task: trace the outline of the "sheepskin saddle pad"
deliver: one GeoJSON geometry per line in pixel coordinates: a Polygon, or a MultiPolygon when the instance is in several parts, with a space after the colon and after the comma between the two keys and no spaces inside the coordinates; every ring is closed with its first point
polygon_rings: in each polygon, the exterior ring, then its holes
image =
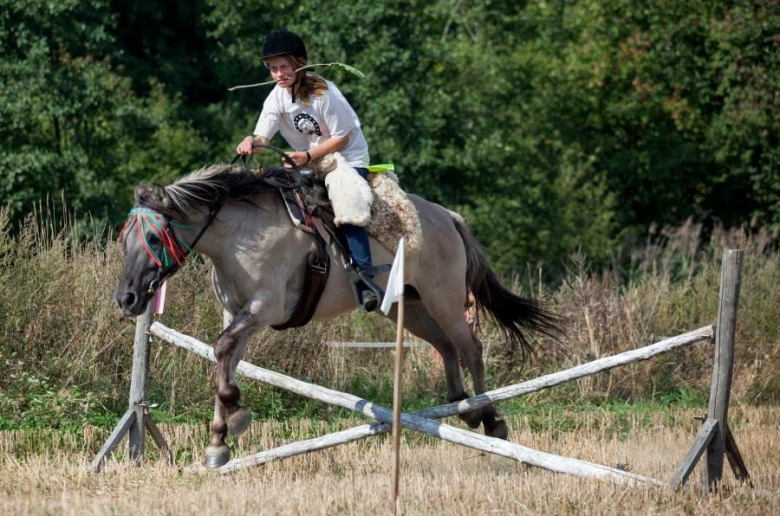
{"type": "Polygon", "coordinates": [[[281,191],[292,222],[302,230],[313,233],[314,229],[308,209],[309,204],[322,206],[324,196],[329,204],[326,208],[333,211],[336,225],[348,224],[365,227],[368,233],[389,250],[396,252],[400,238],[405,237],[407,259],[418,254],[422,245],[422,232],[416,208],[398,183],[398,178],[392,172],[370,173],[367,182],[344,159],[338,152],[319,159],[312,163],[313,174],[304,180],[302,189],[281,191]]]}

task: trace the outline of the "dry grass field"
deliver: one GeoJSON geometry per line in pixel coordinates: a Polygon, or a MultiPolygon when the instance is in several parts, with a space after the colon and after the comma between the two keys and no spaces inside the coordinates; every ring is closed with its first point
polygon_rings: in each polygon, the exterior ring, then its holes
{"type": "MultiPolygon", "coordinates": [[[[162,425],[162,429],[176,451],[177,463],[173,468],[151,456],[140,468],[114,461],[99,475],[88,473],[87,465],[106,432],[87,428],[82,437],[39,430],[0,433],[0,514],[389,514],[391,440],[383,436],[221,477],[191,473],[186,468],[197,460],[205,444],[205,427],[162,425]]],[[[744,456],[756,488],[734,485],[729,470],[722,492],[709,496],[698,492],[674,493],[663,487],[642,486],[634,488],[551,473],[407,432],[403,450],[401,488],[403,514],[564,514],[568,513],[749,514],[780,514],[780,486],[780,407],[734,407],[731,414],[735,436],[744,456]]],[[[531,430],[527,417],[511,417],[511,440],[542,450],[622,468],[667,480],[693,439],[699,422],[694,420],[697,410],[672,408],[639,416],[597,411],[577,415],[577,430],[531,430]]],[[[297,420],[284,423],[255,423],[237,445],[238,456],[335,429],[317,421],[297,420]]],[[[343,420],[335,426],[345,429],[359,420],[343,420]]],[[[691,478],[699,479],[698,469],[691,478]]]]}
{"type": "MultiPolygon", "coordinates": [[[[113,241],[78,244],[75,233],[29,223],[19,237],[11,237],[0,213],[0,396],[0,514],[389,514],[391,447],[388,435],[222,477],[191,474],[187,468],[199,462],[207,441],[206,424],[213,398],[213,367],[195,356],[159,343],[152,347],[149,401],[157,406],[159,420],[180,422],[160,425],[176,456],[176,466],[168,466],[151,452],[141,468],[113,461],[100,476],[89,473],[87,466],[126,407],[134,321],[120,320],[110,299],[122,262],[122,251],[113,241]]],[[[541,283],[542,271],[528,271],[528,280],[507,278],[515,290],[545,301],[567,321],[565,342],[536,338],[537,357],[521,370],[518,352],[505,344],[489,321],[481,328],[491,387],[510,384],[652,343],[715,322],[722,249],[745,248],[731,412],[733,430],[753,479],[754,487],[734,485],[729,471],[723,489],[713,497],[696,491],[673,493],[661,487],[628,487],[554,474],[406,432],[401,487],[404,514],[726,513],[780,514],[780,474],[780,256],[777,233],[714,232],[709,246],[700,250],[698,233],[687,226],[634,252],[626,269],[590,270],[585,257],[574,257],[567,274],[553,287],[541,283]]],[[[506,403],[512,442],[668,480],[695,437],[710,384],[713,347],[703,344],[581,380],[544,395],[506,403]]],[[[254,339],[245,358],[254,364],[388,405],[392,389],[392,355],[382,350],[334,350],[325,342],[393,340],[395,328],[359,314],[282,333],[262,331],[254,339]]],[[[259,419],[233,448],[238,457],[359,424],[363,420],[339,418],[340,413],[266,387],[245,388],[246,401],[259,419]]],[[[222,326],[207,278],[210,265],[195,259],[172,282],[163,324],[212,344],[222,326]]],[[[442,401],[443,375],[429,349],[415,348],[406,356],[404,393],[414,409],[442,401]]]]}

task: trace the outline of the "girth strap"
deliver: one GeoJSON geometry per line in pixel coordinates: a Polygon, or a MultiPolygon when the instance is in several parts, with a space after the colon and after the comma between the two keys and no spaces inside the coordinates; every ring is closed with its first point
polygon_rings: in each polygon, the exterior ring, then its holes
{"type": "MultiPolygon", "coordinates": [[[[281,325],[271,325],[274,330],[284,330],[289,328],[302,326],[308,323],[314,315],[316,308],[324,290],[329,276],[330,260],[326,250],[325,240],[319,231],[314,234],[315,248],[309,253],[302,293],[297,305],[290,319],[281,325]]],[[[315,225],[324,228],[321,221],[314,210],[311,215],[315,225]]]]}

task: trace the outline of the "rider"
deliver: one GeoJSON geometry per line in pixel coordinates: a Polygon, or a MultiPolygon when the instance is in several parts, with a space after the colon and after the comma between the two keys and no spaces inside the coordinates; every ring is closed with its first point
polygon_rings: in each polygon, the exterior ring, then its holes
{"type": "MultiPolygon", "coordinates": [[[[295,71],[306,65],[308,56],[303,39],[298,35],[285,29],[272,31],[265,40],[262,57],[276,85],[266,99],[252,136],[245,137],[235,149],[238,154],[263,153],[264,147],[253,148],[254,142],[267,145],[278,131],[295,151],[287,154],[297,165],[303,167],[313,160],[334,152],[339,151],[347,161],[363,178],[367,180],[369,160],[368,146],[361,129],[357,115],[335,84],[305,70],[295,71]]],[[[345,224],[340,227],[346,237],[353,262],[361,278],[369,277],[372,264],[368,237],[364,228],[345,224]]],[[[357,287],[364,311],[373,311],[379,306],[379,296],[361,281],[357,287]]]]}

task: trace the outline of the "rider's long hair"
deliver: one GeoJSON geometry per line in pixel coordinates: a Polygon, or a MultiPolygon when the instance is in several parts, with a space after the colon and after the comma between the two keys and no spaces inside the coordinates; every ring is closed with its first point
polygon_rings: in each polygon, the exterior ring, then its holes
{"type": "MultiPolygon", "coordinates": [[[[311,103],[311,96],[318,97],[323,96],[328,88],[327,84],[323,78],[317,75],[308,73],[308,70],[302,70],[296,73],[296,82],[294,86],[294,91],[295,97],[302,105],[309,106],[311,103]]],[[[307,65],[307,60],[290,55],[284,55],[283,57],[288,60],[295,71],[307,65]]]]}

